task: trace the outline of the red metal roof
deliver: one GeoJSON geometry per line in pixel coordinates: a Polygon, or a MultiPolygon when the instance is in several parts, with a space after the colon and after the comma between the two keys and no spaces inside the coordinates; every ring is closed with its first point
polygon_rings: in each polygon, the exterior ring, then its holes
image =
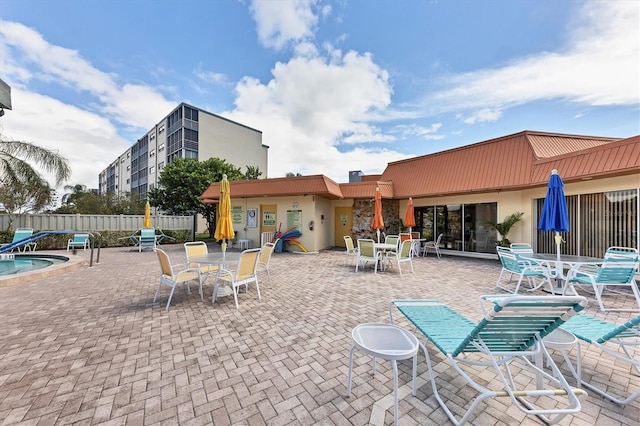
{"type": "MultiPolygon", "coordinates": [[[[324,175],[318,175],[230,182],[232,198],[243,197],[306,195],[317,195],[330,199],[348,198],[353,199],[373,197],[376,186],[380,186],[383,198],[405,199],[439,195],[513,190],[547,184],[550,170],[557,169],[565,182],[584,179],[640,173],[640,135],[621,140],[616,139],[525,131],[519,133],[445,151],[390,163],[381,175],[373,175],[359,182],[338,184],[324,175]]],[[[219,195],[219,183],[215,182],[201,195],[205,202],[217,202],[219,195]]]]}
{"type": "MultiPolygon", "coordinates": [[[[309,176],[302,176],[268,179],[233,181],[230,182],[231,198],[238,198],[262,196],[281,196],[304,195],[318,195],[328,199],[336,199],[343,198],[338,184],[324,175],[313,175],[309,176]]],[[[201,196],[205,203],[217,203],[219,196],[220,187],[219,182],[213,182],[205,191],[201,196]]]]}

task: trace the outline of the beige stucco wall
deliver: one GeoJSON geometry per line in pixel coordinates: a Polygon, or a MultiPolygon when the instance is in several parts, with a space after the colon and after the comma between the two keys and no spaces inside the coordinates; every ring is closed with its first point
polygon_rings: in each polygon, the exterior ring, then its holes
{"type": "MultiPolygon", "coordinates": [[[[237,234],[236,239],[247,238],[251,240],[253,248],[260,245],[260,226],[253,228],[246,228],[246,212],[248,208],[260,209],[261,204],[277,204],[277,226],[282,225],[282,230],[287,229],[287,210],[294,209],[294,203],[298,203],[296,209],[302,210],[302,235],[298,240],[308,251],[318,251],[334,245],[335,207],[342,206],[354,206],[354,199],[331,200],[312,195],[305,196],[277,197],[259,197],[243,199],[232,199],[232,206],[242,206],[244,214],[242,226],[234,225],[237,234]],[[310,232],[308,225],[310,221],[314,221],[314,229],[310,232]]],[[[413,199],[414,207],[451,204],[466,204],[496,202],[498,207],[498,221],[502,221],[506,216],[520,211],[525,213],[522,220],[512,228],[508,238],[515,242],[531,242],[537,226],[533,219],[534,215],[533,200],[544,197],[546,193],[546,185],[541,187],[517,191],[504,191],[489,193],[421,198],[413,199]]],[[[571,195],[633,189],[640,187],[640,173],[636,175],[587,181],[565,184],[565,195],[571,195]]],[[[399,218],[405,219],[407,200],[394,200],[398,205],[399,218]]],[[[205,229],[199,227],[199,232],[205,229]]]]}
{"type": "MultiPolygon", "coordinates": [[[[243,209],[243,224],[240,226],[234,223],[234,228],[236,232],[236,240],[243,238],[250,239],[253,248],[259,247],[261,234],[260,223],[260,217],[258,217],[257,228],[250,228],[246,227],[246,213],[248,208],[256,208],[260,214],[260,205],[271,204],[277,205],[276,218],[276,228],[281,227],[282,232],[287,229],[287,210],[294,210],[294,203],[297,203],[295,210],[302,210],[302,217],[301,236],[298,240],[307,250],[312,251],[317,250],[316,233],[325,231],[315,231],[318,229],[324,229],[322,225],[318,228],[314,225],[314,231],[310,231],[308,227],[309,222],[313,220],[315,224],[319,223],[319,213],[317,216],[315,200],[319,198],[308,194],[307,196],[278,197],[232,198],[232,207],[240,205],[243,209]]],[[[325,228],[328,221],[325,219],[325,228]]]]}
{"type": "MultiPolygon", "coordinates": [[[[509,239],[514,242],[525,242],[532,243],[533,237],[537,229],[537,224],[534,220],[534,199],[544,198],[547,190],[546,185],[541,187],[524,190],[495,192],[482,194],[476,194],[436,197],[413,199],[414,207],[450,204],[465,204],[497,202],[497,221],[501,222],[505,217],[517,212],[525,212],[522,220],[513,227],[509,234],[509,239]]],[[[579,182],[565,183],[565,196],[634,189],[640,187],[640,172],[636,175],[589,180],[579,182]]],[[[407,200],[401,200],[400,205],[400,217],[405,218],[407,200]]]]}

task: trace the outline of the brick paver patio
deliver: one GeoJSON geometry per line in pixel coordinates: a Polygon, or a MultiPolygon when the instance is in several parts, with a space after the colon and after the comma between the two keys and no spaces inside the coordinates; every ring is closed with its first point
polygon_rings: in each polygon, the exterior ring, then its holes
{"type": "MultiPolygon", "coordinates": [[[[432,256],[414,260],[415,272],[400,277],[395,269],[374,275],[372,269],[355,273],[353,266],[344,266],[344,252],[328,250],[317,254],[273,254],[271,268],[271,288],[263,278],[261,302],[256,299],[255,287],[239,296],[240,310],[236,310],[231,296],[211,305],[211,281],[205,287],[205,302],[200,301],[195,283],[189,296],[182,286],[177,289],[168,314],[164,309],[168,292],[164,287],[158,303],[152,303],[160,270],[154,253],[112,248],[102,250],[100,263],[60,275],[0,288],[0,425],[172,425],[239,424],[360,425],[393,423],[392,372],[390,363],[380,360],[375,376],[370,375],[371,359],[356,351],[354,361],[354,378],[351,398],[344,398],[352,327],[363,322],[388,322],[388,302],[395,298],[437,298],[474,320],[481,318],[478,296],[492,293],[500,268],[498,261],[432,256]]],[[[420,352],[418,395],[413,397],[410,390],[411,360],[399,362],[400,425],[448,424],[448,420],[433,397],[424,357],[420,352]]],[[[564,419],[562,425],[637,425],[640,418],[640,401],[621,407],[591,394],[583,402],[582,412],[564,419]]],[[[640,377],[631,375],[610,359],[584,347],[585,378],[607,376],[622,392],[640,388],[640,377]]],[[[492,400],[482,404],[470,423],[478,425],[541,424],[536,418],[523,415],[506,400],[492,400]]],[[[434,355],[439,382],[450,388],[449,397],[463,403],[469,390],[461,391],[440,354],[434,355]]],[[[638,313],[598,313],[594,302],[588,312],[618,323],[638,313]]],[[[185,263],[182,245],[163,245],[175,263],[185,263]]],[[[485,381],[494,379],[488,371],[482,372],[485,381]]],[[[567,371],[558,352],[554,358],[567,371]]],[[[406,320],[398,323],[411,330],[406,320]]]]}

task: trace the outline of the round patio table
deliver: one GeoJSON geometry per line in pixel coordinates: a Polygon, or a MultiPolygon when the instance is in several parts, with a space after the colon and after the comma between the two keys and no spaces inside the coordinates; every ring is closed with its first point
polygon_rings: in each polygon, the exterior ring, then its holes
{"type": "Polygon", "coordinates": [[[416,396],[416,386],[415,382],[417,367],[417,355],[419,348],[419,344],[417,338],[411,333],[399,327],[390,324],[366,323],[355,327],[352,332],[353,343],[349,355],[349,367],[347,393],[348,398],[351,393],[351,381],[353,354],[356,348],[373,357],[373,363],[372,374],[375,374],[376,358],[391,360],[394,374],[394,424],[397,425],[398,417],[398,385],[397,360],[402,360],[413,358],[413,384],[412,395],[416,396]]]}
{"type": "Polygon", "coordinates": [[[227,253],[213,252],[205,255],[201,255],[188,257],[187,261],[197,263],[200,265],[209,265],[218,266],[218,270],[215,277],[212,299],[212,303],[216,302],[218,296],[228,296],[233,294],[233,290],[225,288],[220,292],[218,285],[218,279],[220,275],[220,270],[226,266],[237,264],[240,257],[240,253],[227,253]]]}

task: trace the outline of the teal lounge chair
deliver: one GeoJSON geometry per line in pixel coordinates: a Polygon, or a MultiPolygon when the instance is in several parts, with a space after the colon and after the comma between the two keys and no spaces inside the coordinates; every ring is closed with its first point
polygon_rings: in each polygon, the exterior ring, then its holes
{"type": "MultiPolygon", "coordinates": [[[[430,356],[426,349],[428,369],[434,395],[442,408],[453,423],[459,425],[465,423],[480,403],[487,398],[506,397],[523,413],[536,415],[546,423],[550,424],[558,422],[567,415],[578,413],[581,409],[579,397],[587,394],[583,390],[571,388],[545,349],[542,339],[586,306],[588,300],[579,296],[484,296],[481,300],[492,305],[480,323],[473,322],[446,305],[436,300],[394,300],[390,302],[389,312],[392,325],[394,306],[444,355],[446,359],[478,395],[458,420],[439,393],[436,381],[437,370],[433,368],[430,356]],[[488,367],[499,379],[502,385],[496,390],[489,389],[470,376],[471,371],[461,366],[470,364],[477,373],[479,367],[488,367]],[[517,389],[518,385],[528,381],[516,379],[510,369],[511,363],[516,365],[514,373],[522,374],[525,369],[535,374],[535,388],[517,389]],[[541,361],[543,355],[553,371],[553,375],[544,372],[539,361],[534,366],[529,357],[541,361]]],[[[457,395],[461,398],[469,393],[465,387],[457,395]]],[[[486,382],[486,377],[482,377],[479,382],[486,382]]]]}
{"type": "MultiPolygon", "coordinates": [[[[15,244],[20,242],[24,240],[24,243],[19,245],[17,248],[18,252],[35,251],[38,243],[27,240],[33,235],[33,228],[17,228],[15,231],[12,242],[9,244],[15,244]]],[[[8,245],[7,243],[2,245],[8,245]]]]}
{"type": "Polygon", "coordinates": [[[523,259],[509,248],[501,247],[497,247],[497,253],[502,264],[502,268],[496,283],[496,288],[517,294],[524,279],[526,279],[529,285],[526,291],[534,291],[541,287],[548,282],[551,293],[553,290],[550,278],[550,272],[547,268],[529,260],[523,259]],[[518,277],[518,281],[513,285],[514,275],[518,277]]]}
{"type": "Polygon", "coordinates": [[[156,234],[154,228],[141,228],[138,244],[139,252],[140,252],[144,249],[156,249],[157,239],[156,234]]]}
{"type": "MultiPolygon", "coordinates": [[[[640,316],[633,318],[621,325],[614,324],[583,314],[575,316],[561,326],[565,330],[570,332],[583,341],[594,346],[601,351],[618,360],[615,364],[616,374],[619,367],[627,370],[619,373],[625,375],[627,371],[635,377],[636,383],[640,370],[640,316]]],[[[593,375],[590,383],[582,380],[580,352],[579,352],[575,369],[566,356],[565,357],[573,373],[583,386],[620,405],[627,405],[636,399],[640,398],[640,388],[625,398],[614,396],[610,391],[616,389],[616,383],[607,383],[601,379],[593,380],[593,375]],[[596,386],[597,381],[601,384],[596,386]]]]}
{"type": "Polygon", "coordinates": [[[83,248],[83,251],[89,248],[89,234],[74,234],[72,239],[68,239],[67,251],[72,249],[74,250],[79,248],[83,248]]]}
{"type": "Polygon", "coordinates": [[[594,293],[601,311],[640,311],[640,291],[634,277],[639,268],[639,259],[638,250],[634,248],[618,247],[610,247],[605,254],[603,263],[598,267],[588,265],[578,266],[570,270],[567,276],[568,285],[564,287],[564,292],[570,294],[577,294],[576,287],[582,287],[594,293]],[[603,295],[605,291],[635,297],[636,308],[605,308],[603,301],[603,295]],[[620,289],[629,291],[624,292],[620,289]]]}

